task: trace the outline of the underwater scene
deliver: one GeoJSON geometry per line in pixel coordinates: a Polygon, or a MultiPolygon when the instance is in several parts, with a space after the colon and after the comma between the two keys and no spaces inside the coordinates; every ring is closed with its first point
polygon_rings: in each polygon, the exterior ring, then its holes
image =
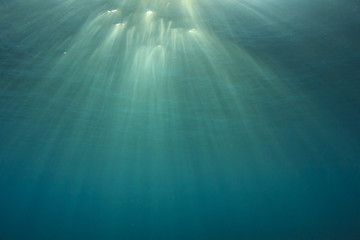
{"type": "Polygon", "coordinates": [[[360,2],[353,0],[63,0],[0,0],[0,240],[65,240],[70,239],[139,240],[257,240],[360,240],[360,2]]]}

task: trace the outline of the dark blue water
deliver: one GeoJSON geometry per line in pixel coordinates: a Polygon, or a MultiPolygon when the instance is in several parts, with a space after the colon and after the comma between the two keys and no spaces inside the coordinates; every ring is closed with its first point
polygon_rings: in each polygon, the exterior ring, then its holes
{"type": "Polygon", "coordinates": [[[0,0],[0,239],[207,239],[360,239],[360,33],[360,4],[355,1],[305,0],[286,1],[282,0],[182,0],[90,1],[0,0]]]}

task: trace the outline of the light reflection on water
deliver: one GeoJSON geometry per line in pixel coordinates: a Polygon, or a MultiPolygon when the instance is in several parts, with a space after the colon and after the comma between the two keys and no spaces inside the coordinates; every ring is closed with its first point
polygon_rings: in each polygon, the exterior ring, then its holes
{"type": "Polygon", "coordinates": [[[0,179],[0,191],[5,198],[0,198],[0,227],[0,238],[9,239],[70,239],[74,237],[96,239],[266,239],[270,236],[277,239],[349,239],[358,236],[359,160],[358,139],[358,89],[359,37],[352,30],[359,20],[356,3],[345,4],[322,0],[314,3],[309,1],[254,0],[110,1],[14,1],[0,1],[0,179]]]}

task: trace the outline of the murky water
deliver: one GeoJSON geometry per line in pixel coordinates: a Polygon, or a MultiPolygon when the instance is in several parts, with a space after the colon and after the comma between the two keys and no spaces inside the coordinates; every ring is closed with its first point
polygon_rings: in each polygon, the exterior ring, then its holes
{"type": "Polygon", "coordinates": [[[343,2],[326,0],[310,1],[260,0],[87,0],[44,1],[1,0],[0,8],[0,238],[5,239],[360,239],[360,233],[360,110],[360,36],[357,29],[360,25],[360,5],[354,1],[343,2]]]}

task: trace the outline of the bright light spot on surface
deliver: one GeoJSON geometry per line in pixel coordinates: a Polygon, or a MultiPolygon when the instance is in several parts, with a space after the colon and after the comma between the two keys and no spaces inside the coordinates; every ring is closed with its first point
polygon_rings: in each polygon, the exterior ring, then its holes
{"type": "Polygon", "coordinates": [[[189,30],[189,33],[193,33],[197,31],[195,30],[197,29],[193,28],[189,30]]]}
{"type": "Polygon", "coordinates": [[[116,26],[118,27],[125,26],[125,23],[117,23],[116,26]]]}
{"type": "Polygon", "coordinates": [[[108,10],[107,13],[114,13],[118,11],[117,9],[112,9],[114,10],[108,10]]]}
{"type": "Polygon", "coordinates": [[[152,14],[154,12],[150,10],[149,10],[145,13],[148,15],[152,14]]]}

